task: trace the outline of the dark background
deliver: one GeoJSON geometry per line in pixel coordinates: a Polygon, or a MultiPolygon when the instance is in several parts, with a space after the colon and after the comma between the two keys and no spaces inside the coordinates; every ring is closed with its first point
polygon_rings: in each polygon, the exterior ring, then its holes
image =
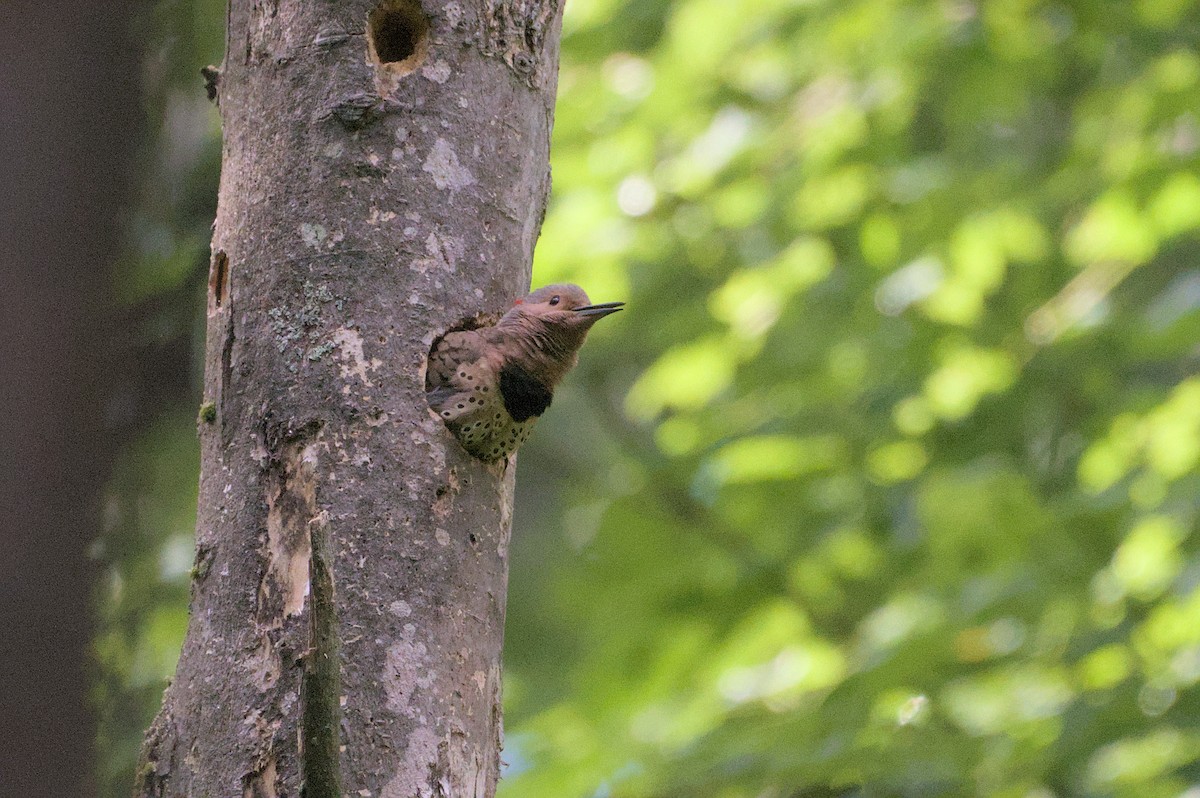
{"type": "Polygon", "coordinates": [[[133,157],[144,132],[139,45],[133,38],[135,3],[8,2],[0,10],[0,300],[0,394],[4,410],[0,419],[0,640],[0,720],[0,795],[61,796],[92,794],[94,718],[88,704],[94,567],[87,554],[98,528],[99,496],[118,437],[109,419],[124,335],[113,314],[112,267],[124,239],[123,224],[135,176],[133,157]]]}

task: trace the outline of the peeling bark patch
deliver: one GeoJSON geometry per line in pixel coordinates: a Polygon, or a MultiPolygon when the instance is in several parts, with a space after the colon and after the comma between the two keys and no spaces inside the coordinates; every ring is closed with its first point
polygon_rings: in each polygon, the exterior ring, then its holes
{"type": "Polygon", "coordinates": [[[387,95],[395,91],[400,79],[418,69],[423,63],[427,55],[430,24],[419,3],[412,0],[385,0],[368,13],[366,32],[368,62],[376,68],[376,84],[381,95],[387,95]]]}
{"type": "Polygon", "coordinates": [[[331,336],[333,341],[339,348],[344,362],[341,367],[341,374],[343,378],[357,377],[368,387],[372,387],[373,383],[367,376],[368,370],[375,370],[383,364],[379,359],[372,359],[368,361],[364,356],[362,335],[356,330],[351,328],[342,328],[335,331],[331,336]]]}
{"type": "Polygon", "coordinates": [[[309,572],[312,547],[309,525],[317,517],[316,488],[317,443],[300,440],[286,444],[267,490],[267,537],[264,549],[266,568],[259,586],[258,621],[263,629],[280,628],[286,618],[302,613],[310,589],[309,572]]]}
{"type": "MultiPolygon", "coordinates": [[[[282,689],[280,711],[283,716],[297,699],[301,700],[302,730],[300,769],[308,798],[338,798],[340,781],[338,755],[340,740],[338,693],[340,689],[339,644],[327,513],[319,508],[316,496],[321,435],[320,425],[309,424],[279,441],[264,433],[267,446],[272,452],[266,490],[266,538],[263,544],[264,570],[259,584],[256,620],[260,634],[259,644],[247,661],[256,685],[263,691],[282,689]],[[292,655],[303,661],[304,669],[299,690],[284,669],[293,667],[292,655]],[[292,618],[298,616],[307,627],[307,639],[295,637],[302,628],[292,618]]],[[[274,763],[270,760],[243,779],[244,798],[276,798],[274,763]]]]}
{"type": "Polygon", "coordinates": [[[269,757],[260,770],[243,777],[243,798],[279,798],[276,785],[277,779],[277,769],[275,759],[269,757]]]}
{"type": "Polygon", "coordinates": [[[283,610],[285,617],[301,613],[310,588],[308,577],[311,546],[307,525],[316,511],[314,474],[316,458],[313,446],[293,453],[294,459],[284,466],[289,473],[275,495],[268,498],[268,551],[270,571],[283,599],[283,610]]]}
{"type": "Polygon", "coordinates": [[[279,654],[269,633],[265,633],[262,637],[259,645],[252,654],[247,664],[253,676],[255,685],[262,691],[270,690],[278,681],[282,673],[282,665],[279,654]]]}
{"type": "Polygon", "coordinates": [[[476,183],[475,177],[469,170],[460,164],[458,157],[447,140],[438,137],[421,168],[432,176],[435,186],[442,190],[457,190],[476,183]]]}
{"type": "Polygon", "coordinates": [[[488,796],[485,759],[483,753],[469,748],[460,729],[451,729],[451,743],[447,746],[449,774],[443,777],[447,787],[454,788],[445,790],[446,796],[464,795],[468,798],[484,798],[488,796]]]}
{"type": "Polygon", "coordinates": [[[503,482],[499,487],[497,501],[500,509],[499,528],[499,534],[497,544],[497,552],[500,559],[507,560],[508,548],[510,541],[512,528],[513,502],[515,479],[515,468],[509,468],[505,474],[503,482]]]}

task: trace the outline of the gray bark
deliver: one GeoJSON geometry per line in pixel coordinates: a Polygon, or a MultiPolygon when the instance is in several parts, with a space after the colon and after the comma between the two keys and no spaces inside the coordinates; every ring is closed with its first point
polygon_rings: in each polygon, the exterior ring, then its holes
{"type": "Polygon", "coordinates": [[[220,94],[225,140],[209,299],[201,483],[191,621],[177,674],[146,740],[136,794],[148,796],[384,796],[492,796],[500,753],[500,667],[513,481],[512,466],[487,467],[467,454],[425,405],[423,370],[434,337],[482,312],[494,318],[528,287],[531,259],[549,188],[548,151],[557,68],[560,0],[425,0],[424,8],[396,0],[383,4],[232,0],[220,94]]]}

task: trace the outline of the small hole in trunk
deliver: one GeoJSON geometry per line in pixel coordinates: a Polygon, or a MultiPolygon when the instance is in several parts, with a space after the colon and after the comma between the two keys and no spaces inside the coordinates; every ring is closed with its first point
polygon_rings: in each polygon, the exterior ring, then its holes
{"type": "Polygon", "coordinates": [[[428,47],[429,21],[418,2],[411,0],[384,0],[369,13],[367,23],[367,38],[370,60],[377,66],[397,76],[408,74],[418,68],[424,60],[428,47]]]}

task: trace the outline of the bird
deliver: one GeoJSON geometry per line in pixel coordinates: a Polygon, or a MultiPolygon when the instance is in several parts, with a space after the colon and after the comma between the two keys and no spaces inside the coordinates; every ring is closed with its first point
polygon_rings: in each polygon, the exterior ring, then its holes
{"type": "Polygon", "coordinates": [[[541,287],[515,302],[494,326],[448,332],[432,346],[426,373],[426,397],[429,405],[469,453],[487,463],[504,460],[526,440],[534,423],[550,405],[556,386],[577,362],[579,351],[593,323],[624,308],[624,302],[591,303],[583,288],[573,284],[554,284],[541,287]]]}

